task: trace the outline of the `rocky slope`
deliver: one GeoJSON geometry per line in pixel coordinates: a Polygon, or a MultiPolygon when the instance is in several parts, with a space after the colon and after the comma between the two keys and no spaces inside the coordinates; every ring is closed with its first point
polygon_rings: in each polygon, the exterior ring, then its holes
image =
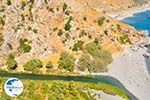
{"type": "MultiPolygon", "coordinates": [[[[8,0],[0,1],[0,45],[1,43],[0,52],[0,62],[1,66],[5,69],[10,63],[15,66],[19,66],[13,68],[20,71],[24,71],[22,66],[28,61],[36,58],[41,59],[44,65],[50,60],[56,67],[58,65],[58,61],[62,52],[67,52],[73,55],[76,60],[80,58],[83,53],[83,49],[85,45],[93,41],[97,41],[98,44],[102,49],[112,53],[113,54],[120,52],[125,48],[127,48],[138,42],[140,43],[145,41],[144,36],[140,34],[133,28],[129,26],[119,22],[105,15],[104,12],[107,12],[106,7],[110,7],[108,10],[112,8],[117,9],[112,5],[120,5],[120,3],[124,4],[126,0],[122,0],[118,3],[119,0],[102,0],[104,1],[100,2],[101,0],[45,0],[18,0],[12,0],[14,1],[8,0]],[[94,7],[99,5],[99,6],[106,11],[97,11],[94,7]],[[15,57],[15,62],[13,56],[9,55],[13,53],[15,57]]],[[[44,66],[41,70],[46,70],[44,66]]]]}

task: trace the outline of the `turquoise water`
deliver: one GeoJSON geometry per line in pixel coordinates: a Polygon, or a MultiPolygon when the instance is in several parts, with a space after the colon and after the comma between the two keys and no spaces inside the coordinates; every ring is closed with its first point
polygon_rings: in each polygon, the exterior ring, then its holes
{"type": "Polygon", "coordinates": [[[149,37],[150,35],[150,10],[148,10],[138,13],[133,14],[133,16],[132,17],[128,17],[121,20],[121,22],[123,22],[132,26],[138,30],[148,30],[149,32],[149,37]]]}

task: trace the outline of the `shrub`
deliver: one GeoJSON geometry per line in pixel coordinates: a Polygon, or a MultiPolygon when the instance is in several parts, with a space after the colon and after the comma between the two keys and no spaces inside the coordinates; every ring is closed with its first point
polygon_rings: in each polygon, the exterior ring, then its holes
{"type": "Polygon", "coordinates": [[[84,30],[82,30],[79,35],[80,38],[84,36],[84,35],[88,35],[87,34],[84,30]]]}
{"type": "Polygon", "coordinates": [[[97,38],[95,38],[94,42],[97,46],[99,43],[99,39],[97,38]]]}
{"type": "Polygon", "coordinates": [[[96,44],[93,42],[89,43],[84,46],[84,51],[88,53],[93,56],[96,56],[100,49],[100,46],[96,44]]]}
{"type": "Polygon", "coordinates": [[[0,34],[0,45],[1,47],[4,42],[3,36],[4,35],[0,34]]]}
{"type": "Polygon", "coordinates": [[[34,2],[34,0],[29,0],[29,2],[33,4],[34,2]]]}
{"type": "Polygon", "coordinates": [[[107,64],[104,63],[106,62],[102,59],[98,57],[94,57],[94,58],[95,59],[91,60],[90,65],[90,67],[88,67],[88,71],[91,72],[103,72],[107,71],[107,66],[106,68],[107,64]]]}
{"type": "Polygon", "coordinates": [[[1,16],[0,18],[0,25],[4,26],[5,25],[5,21],[1,16]]]}
{"type": "Polygon", "coordinates": [[[35,33],[38,33],[38,30],[36,29],[31,30],[35,33]]]}
{"type": "Polygon", "coordinates": [[[91,67],[90,60],[91,60],[89,55],[87,54],[82,54],[79,60],[79,65],[81,66],[78,67],[80,71],[84,71],[89,68],[91,67]]]}
{"type": "Polygon", "coordinates": [[[7,68],[9,70],[13,70],[17,68],[17,60],[16,62],[15,58],[13,54],[9,54],[9,56],[6,62],[7,68]]]}
{"type": "Polygon", "coordinates": [[[6,4],[9,5],[11,5],[11,0],[6,0],[6,4]]]}
{"type": "Polygon", "coordinates": [[[83,18],[84,21],[87,21],[87,17],[85,15],[83,18]]]}
{"type": "Polygon", "coordinates": [[[58,64],[58,68],[63,69],[70,71],[73,71],[74,70],[74,66],[75,58],[71,55],[65,52],[64,51],[61,55],[61,56],[58,62],[59,66],[58,64]]]}
{"type": "Polygon", "coordinates": [[[122,44],[126,44],[127,43],[131,44],[131,41],[128,35],[126,34],[123,35],[118,38],[118,41],[122,44]]]}
{"type": "Polygon", "coordinates": [[[79,65],[80,70],[83,70],[88,69],[89,72],[102,72],[107,71],[107,65],[111,63],[112,61],[112,57],[111,53],[100,48],[99,43],[97,39],[94,40],[94,41],[86,45],[85,44],[84,51],[84,56],[83,54],[79,60],[80,66],[79,65]],[[90,54],[92,58],[92,59],[89,58],[91,57],[87,55],[90,54]]]}
{"type": "Polygon", "coordinates": [[[83,48],[83,46],[84,42],[82,41],[77,41],[79,42],[75,43],[72,50],[75,51],[82,50],[83,48]]]}
{"type": "Polygon", "coordinates": [[[21,9],[24,9],[25,5],[26,7],[26,2],[25,1],[21,1],[21,9]]]}
{"type": "Polygon", "coordinates": [[[63,31],[60,29],[58,33],[58,37],[59,36],[63,35],[63,31]]]}
{"type": "Polygon", "coordinates": [[[29,61],[23,66],[24,68],[24,70],[29,71],[34,71],[35,70],[43,67],[43,64],[41,60],[37,59],[33,59],[29,61]]]}
{"type": "Polygon", "coordinates": [[[105,17],[99,17],[97,23],[98,21],[98,25],[101,25],[99,26],[103,25],[104,21],[105,21],[105,17]]]}
{"type": "Polygon", "coordinates": [[[33,48],[29,45],[29,41],[26,39],[20,39],[19,43],[20,45],[20,46],[19,50],[24,53],[31,52],[29,51],[33,48]]]}
{"type": "Polygon", "coordinates": [[[64,29],[67,31],[71,31],[70,30],[72,26],[71,27],[70,23],[72,20],[72,16],[70,16],[66,24],[65,25],[64,29]]]}
{"type": "Polygon", "coordinates": [[[49,68],[47,69],[53,68],[53,65],[51,61],[50,61],[46,64],[46,68],[49,68]]]}
{"type": "Polygon", "coordinates": [[[53,13],[54,13],[54,9],[52,8],[50,8],[49,11],[53,13]]]}
{"type": "Polygon", "coordinates": [[[67,7],[68,7],[66,3],[64,3],[63,6],[63,12],[66,11],[67,7]]]}

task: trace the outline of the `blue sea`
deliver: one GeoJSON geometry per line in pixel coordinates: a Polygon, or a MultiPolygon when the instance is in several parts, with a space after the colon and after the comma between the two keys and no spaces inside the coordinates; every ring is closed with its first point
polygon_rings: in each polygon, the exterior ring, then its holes
{"type": "Polygon", "coordinates": [[[150,10],[146,10],[148,11],[144,11],[139,13],[132,14],[134,15],[132,17],[128,17],[121,20],[121,22],[123,22],[132,26],[138,30],[148,30],[149,34],[150,37],[150,10]]]}

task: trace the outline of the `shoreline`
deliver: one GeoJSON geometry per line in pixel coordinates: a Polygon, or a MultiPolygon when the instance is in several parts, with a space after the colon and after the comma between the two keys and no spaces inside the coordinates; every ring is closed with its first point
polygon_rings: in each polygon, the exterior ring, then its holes
{"type": "Polygon", "coordinates": [[[113,18],[114,18],[120,21],[121,20],[126,19],[124,18],[132,17],[134,14],[142,12],[149,10],[150,10],[150,2],[149,4],[143,5],[143,6],[139,8],[139,6],[132,9],[133,10],[126,11],[119,15],[112,17],[113,18]]]}
{"type": "Polygon", "coordinates": [[[112,76],[116,78],[121,81],[123,85],[137,97],[141,100],[149,100],[150,90],[150,76],[148,71],[148,67],[150,66],[147,66],[146,61],[143,55],[144,54],[148,51],[147,50],[146,48],[142,48],[138,47],[140,48],[136,51],[131,50],[133,49],[128,49],[123,53],[115,57],[113,63],[108,66],[109,70],[107,74],[112,76]]]}

